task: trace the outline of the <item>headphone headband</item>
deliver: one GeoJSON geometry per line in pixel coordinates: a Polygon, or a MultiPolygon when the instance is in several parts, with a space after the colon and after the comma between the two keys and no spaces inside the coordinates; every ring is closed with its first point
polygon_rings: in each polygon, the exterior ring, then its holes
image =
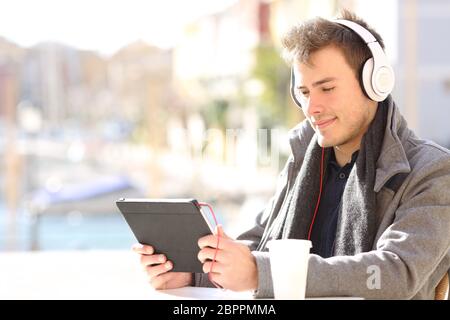
{"type": "Polygon", "coordinates": [[[372,42],[378,42],[376,38],[366,29],[357,23],[356,23],[352,21],[341,19],[336,19],[331,21],[345,26],[352,30],[361,37],[362,40],[367,44],[371,43],[372,42]]]}

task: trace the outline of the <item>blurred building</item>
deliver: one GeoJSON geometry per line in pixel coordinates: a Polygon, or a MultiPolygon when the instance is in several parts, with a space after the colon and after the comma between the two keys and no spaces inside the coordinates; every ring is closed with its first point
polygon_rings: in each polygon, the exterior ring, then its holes
{"type": "MultiPolygon", "coordinates": [[[[193,92],[199,95],[193,99],[201,101],[202,95],[206,94],[210,97],[220,98],[238,95],[239,86],[248,76],[253,63],[253,51],[268,31],[267,28],[269,16],[268,12],[262,15],[260,13],[268,5],[258,0],[240,0],[222,11],[201,18],[186,27],[182,42],[176,46],[174,53],[174,64],[175,78],[185,85],[195,86],[194,82],[201,81],[202,89],[198,88],[193,92]]],[[[190,95],[190,90],[186,90],[186,94],[190,95]]]]}
{"type": "Polygon", "coordinates": [[[448,123],[450,116],[450,43],[445,40],[446,30],[450,30],[450,3],[445,0],[398,0],[399,48],[397,69],[399,75],[397,83],[399,103],[407,118],[421,137],[429,138],[450,148],[450,127],[448,123]]]}
{"type": "Polygon", "coordinates": [[[172,63],[172,51],[159,49],[143,42],[135,42],[121,49],[108,60],[108,88],[114,95],[114,102],[113,111],[117,117],[120,117],[132,122],[140,124],[148,130],[148,138],[150,142],[154,147],[158,146],[160,147],[165,144],[165,124],[169,115],[169,111],[165,103],[166,97],[172,88],[173,70],[172,63]]]}
{"type": "Polygon", "coordinates": [[[61,131],[62,125],[70,114],[69,107],[69,89],[76,84],[81,82],[78,52],[74,49],[58,43],[41,43],[27,50],[22,67],[23,77],[21,85],[21,100],[25,100],[40,109],[45,120],[44,128],[53,131],[61,131]]]}
{"type": "Polygon", "coordinates": [[[15,107],[17,103],[18,95],[18,88],[20,84],[20,68],[25,50],[18,46],[1,37],[0,38],[0,121],[5,121],[9,116],[11,120],[15,119],[16,112],[15,107]]]}
{"type": "MultiPolygon", "coordinates": [[[[12,248],[16,245],[10,236],[14,234],[17,209],[19,207],[21,194],[21,178],[22,160],[17,142],[17,138],[19,134],[16,124],[17,113],[16,108],[19,93],[20,77],[20,64],[23,54],[23,50],[19,47],[0,37],[0,160],[0,207],[6,211],[6,228],[0,232],[6,234],[8,241],[6,241],[6,248],[12,248]],[[4,207],[1,202],[5,203],[4,207]]],[[[0,211],[0,214],[4,213],[0,211]]]]}

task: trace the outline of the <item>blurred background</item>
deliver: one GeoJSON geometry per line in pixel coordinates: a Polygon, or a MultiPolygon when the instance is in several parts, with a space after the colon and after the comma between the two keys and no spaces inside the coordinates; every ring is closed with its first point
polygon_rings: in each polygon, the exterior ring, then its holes
{"type": "Polygon", "coordinates": [[[353,10],[375,28],[385,40],[387,54],[396,72],[397,81],[393,96],[411,127],[419,135],[450,147],[450,44],[445,39],[445,30],[450,30],[450,2],[446,0],[309,0],[147,0],[90,1],[84,0],[14,0],[0,3],[0,251],[104,249],[128,249],[135,240],[115,205],[115,200],[121,197],[192,198],[211,203],[226,232],[234,236],[250,226],[253,219],[273,194],[278,174],[289,154],[287,131],[304,117],[291,101],[288,90],[289,68],[280,57],[280,38],[290,25],[318,15],[332,19],[342,7],[353,10]]]}

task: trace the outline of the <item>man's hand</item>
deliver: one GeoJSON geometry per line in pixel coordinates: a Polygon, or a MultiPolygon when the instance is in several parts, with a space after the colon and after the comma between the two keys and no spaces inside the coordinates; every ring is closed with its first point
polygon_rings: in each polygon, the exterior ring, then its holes
{"type": "MultiPolygon", "coordinates": [[[[255,290],[258,284],[257,268],[255,259],[251,253],[250,249],[245,245],[227,236],[223,231],[222,226],[218,226],[216,230],[219,236],[219,247],[210,277],[209,278],[224,288],[236,291],[255,290]]],[[[209,235],[199,239],[198,244],[201,250],[198,255],[199,260],[203,263],[203,272],[210,273],[212,263],[215,253],[218,239],[217,235],[209,235]]]]}
{"type": "Polygon", "coordinates": [[[168,259],[162,254],[154,254],[154,250],[151,246],[139,244],[135,244],[132,248],[134,251],[140,254],[140,262],[148,276],[150,284],[156,289],[169,289],[182,287],[190,285],[193,279],[193,274],[184,272],[169,272],[173,267],[173,263],[170,261],[165,261],[168,259]]]}

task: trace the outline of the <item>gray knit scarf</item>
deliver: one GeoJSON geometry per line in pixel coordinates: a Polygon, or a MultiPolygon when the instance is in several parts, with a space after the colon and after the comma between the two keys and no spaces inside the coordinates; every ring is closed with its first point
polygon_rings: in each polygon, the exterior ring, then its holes
{"type": "MultiPolygon", "coordinates": [[[[334,249],[334,255],[352,255],[362,252],[371,251],[377,228],[375,216],[376,204],[376,195],[374,191],[376,163],[380,154],[386,124],[388,105],[388,99],[383,102],[379,103],[375,117],[363,138],[358,156],[349,176],[340,203],[334,249]]],[[[313,216],[319,193],[320,185],[320,169],[322,149],[317,142],[317,135],[315,134],[308,146],[303,163],[297,176],[285,211],[279,213],[286,218],[273,221],[278,223],[272,231],[273,238],[284,238],[307,239],[308,233],[313,216]]],[[[325,148],[323,173],[326,173],[328,160],[333,149],[325,148]]]]}

